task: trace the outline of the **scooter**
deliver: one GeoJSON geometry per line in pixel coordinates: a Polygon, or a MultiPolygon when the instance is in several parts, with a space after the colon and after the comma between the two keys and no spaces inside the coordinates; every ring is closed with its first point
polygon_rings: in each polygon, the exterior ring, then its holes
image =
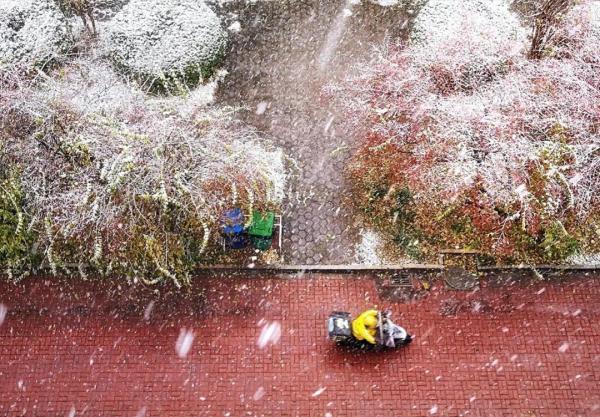
{"type": "Polygon", "coordinates": [[[367,342],[356,339],[352,332],[352,318],[350,313],[345,312],[333,311],[330,315],[327,321],[329,339],[340,345],[362,348],[378,347],[393,348],[403,346],[409,344],[413,338],[404,328],[394,323],[391,319],[391,312],[385,311],[377,313],[378,323],[377,322],[376,346],[367,342]]]}

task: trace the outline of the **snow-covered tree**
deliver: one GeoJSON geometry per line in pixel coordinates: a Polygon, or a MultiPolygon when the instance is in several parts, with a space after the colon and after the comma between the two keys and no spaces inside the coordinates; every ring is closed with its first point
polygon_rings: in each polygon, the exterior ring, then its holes
{"type": "Polygon", "coordinates": [[[81,20],[86,31],[93,36],[97,34],[96,21],[94,14],[96,1],[92,0],[55,0],[60,8],[66,16],[78,16],[81,20]]]}

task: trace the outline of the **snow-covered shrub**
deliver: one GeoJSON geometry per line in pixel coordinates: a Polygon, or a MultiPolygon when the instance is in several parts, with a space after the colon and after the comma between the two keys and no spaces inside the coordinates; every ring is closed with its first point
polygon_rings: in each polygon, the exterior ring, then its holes
{"type": "Polygon", "coordinates": [[[206,261],[206,247],[217,237],[216,226],[220,214],[227,208],[238,206],[248,212],[254,209],[276,208],[281,202],[286,179],[281,151],[272,147],[254,131],[234,120],[234,110],[227,108],[209,110],[201,105],[184,113],[178,110],[186,98],[160,100],[133,92],[118,83],[117,77],[96,78],[95,63],[79,63],[77,68],[66,67],[61,70],[62,78],[48,79],[45,84],[0,91],[0,135],[4,157],[18,172],[23,196],[21,210],[30,219],[28,228],[36,237],[35,245],[44,258],[42,262],[56,273],[67,271],[78,272],[84,276],[90,272],[117,273],[151,282],[167,278],[181,284],[196,264],[206,261]],[[106,107],[93,103],[103,101],[106,90],[113,99],[106,107]]]}
{"type": "Polygon", "coordinates": [[[471,41],[478,39],[488,44],[490,50],[502,47],[497,44],[499,40],[506,44],[510,40],[521,40],[523,30],[518,21],[518,17],[509,10],[510,2],[506,0],[466,0],[459,3],[453,0],[428,0],[420,10],[416,17],[411,35],[411,42],[429,47],[432,53],[437,53],[437,49],[448,42],[471,41]],[[466,39],[461,37],[465,35],[469,37],[466,39]]]}
{"type": "Polygon", "coordinates": [[[356,126],[368,125],[367,140],[351,165],[349,173],[366,219],[380,230],[390,232],[397,243],[414,256],[433,256],[440,247],[474,247],[508,261],[560,261],[578,252],[598,252],[600,230],[595,226],[600,218],[600,56],[590,53],[589,45],[600,45],[600,37],[589,27],[594,27],[594,2],[588,2],[568,15],[561,30],[569,33],[569,43],[560,44],[555,58],[528,61],[525,50],[514,57],[505,74],[475,85],[470,89],[439,90],[436,78],[425,76],[417,45],[387,52],[343,86],[330,89],[331,95],[338,95],[356,126]]]}
{"type": "Polygon", "coordinates": [[[36,67],[45,67],[69,49],[72,44],[72,35],[66,18],[52,0],[3,0],[0,4],[0,73],[17,69],[26,71],[36,67]]]}
{"type": "Polygon", "coordinates": [[[458,89],[471,89],[483,82],[491,80],[499,73],[504,73],[514,57],[520,55],[528,32],[521,25],[516,15],[509,10],[509,3],[505,0],[467,0],[459,2],[452,0],[429,0],[420,10],[415,19],[411,34],[412,56],[428,75],[436,80],[435,87],[445,92],[449,92],[458,89]]]}
{"type": "Polygon", "coordinates": [[[211,74],[225,48],[227,36],[221,25],[220,18],[201,0],[176,0],[167,2],[160,0],[132,0],[110,21],[106,29],[106,43],[109,55],[119,69],[144,83],[148,90],[163,92],[178,92],[185,86],[195,86],[211,74]]]}

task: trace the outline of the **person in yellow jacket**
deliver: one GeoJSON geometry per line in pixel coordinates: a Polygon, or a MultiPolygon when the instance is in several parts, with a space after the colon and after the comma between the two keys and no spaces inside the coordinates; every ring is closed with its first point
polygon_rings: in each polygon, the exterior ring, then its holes
{"type": "Polygon", "coordinates": [[[371,344],[376,344],[375,335],[377,334],[378,314],[378,310],[367,310],[360,314],[356,319],[352,321],[352,332],[354,337],[358,340],[364,340],[371,344]]]}

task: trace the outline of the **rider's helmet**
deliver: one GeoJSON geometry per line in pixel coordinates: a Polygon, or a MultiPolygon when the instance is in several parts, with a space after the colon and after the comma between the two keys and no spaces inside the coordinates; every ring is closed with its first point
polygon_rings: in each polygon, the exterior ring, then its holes
{"type": "Polygon", "coordinates": [[[378,321],[376,317],[372,316],[366,316],[364,319],[364,324],[367,329],[374,329],[377,327],[377,323],[378,321]]]}

